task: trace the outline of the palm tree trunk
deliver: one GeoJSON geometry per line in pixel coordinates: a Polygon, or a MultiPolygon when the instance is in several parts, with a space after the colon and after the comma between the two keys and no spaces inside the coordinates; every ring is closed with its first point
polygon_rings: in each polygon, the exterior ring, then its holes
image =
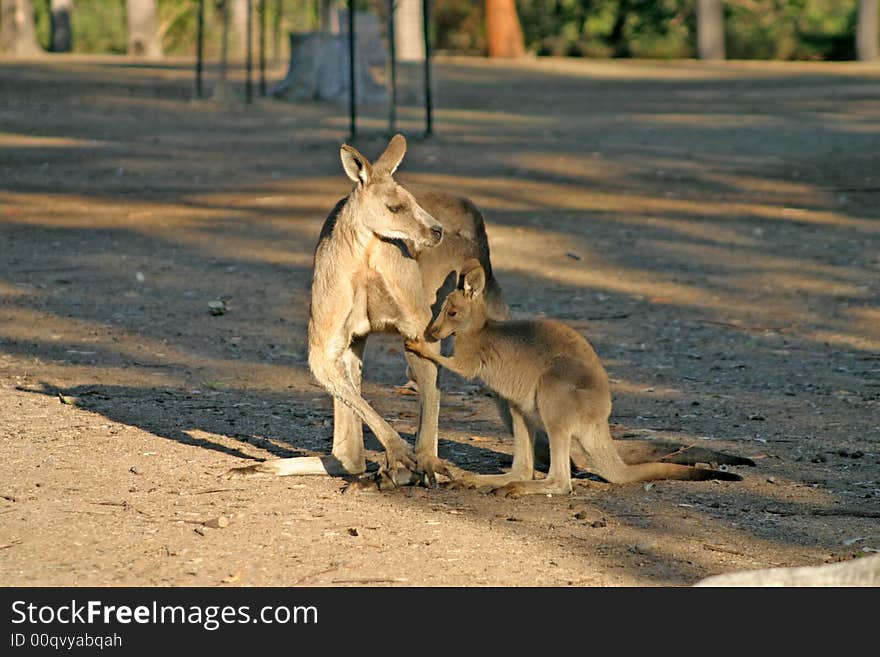
{"type": "Polygon", "coordinates": [[[496,58],[516,58],[524,56],[525,52],[523,35],[514,0],[485,0],[485,14],[487,45],[489,57],[496,58]]]}
{"type": "Polygon", "coordinates": [[[724,60],[725,54],[723,0],[697,0],[697,54],[700,59],[713,60],[724,60]]]}
{"type": "Polygon", "coordinates": [[[128,32],[128,54],[148,58],[161,58],[163,54],[161,42],[158,30],[158,13],[156,0],[126,0],[126,16],[128,32]]]}
{"type": "Polygon", "coordinates": [[[878,45],[878,22],[880,18],[878,14],[878,0],[859,0],[858,9],[858,18],[856,36],[856,50],[858,59],[864,61],[874,61],[880,58],[880,45],[878,45]]]}
{"type": "Polygon", "coordinates": [[[422,8],[423,4],[422,0],[395,0],[394,23],[395,55],[398,61],[422,61],[425,55],[423,33],[422,8]]]}
{"type": "Polygon", "coordinates": [[[0,52],[21,56],[31,56],[41,53],[42,49],[37,41],[35,28],[33,6],[31,0],[0,0],[0,52]]]}

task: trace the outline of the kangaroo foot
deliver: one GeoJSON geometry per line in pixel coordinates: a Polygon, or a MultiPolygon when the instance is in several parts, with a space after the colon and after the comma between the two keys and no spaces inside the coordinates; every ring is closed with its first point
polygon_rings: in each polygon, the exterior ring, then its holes
{"type": "Polygon", "coordinates": [[[531,474],[512,471],[504,474],[490,475],[485,475],[470,473],[464,473],[455,479],[470,488],[487,489],[493,490],[515,482],[526,481],[531,480],[531,474]]]}
{"type": "Polygon", "coordinates": [[[445,476],[451,480],[455,478],[450,469],[450,464],[444,460],[430,453],[420,453],[416,452],[416,458],[417,466],[422,476],[422,483],[425,487],[432,488],[437,485],[436,475],[439,474],[445,476]]]}
{"type": "Polygon", "coordinates": [[[385,459],[386,457],[385,469],[390,472],[393,472],[400,468],[411,471],[418,471],[417,459],[415,454],[409,445],[402,439],[398,437],[394,440],[388,442],[385,446],[385,459]]]}
{"type": "Polygon", "coordinates": [[[537,494],[571,494],[571,482],[556,482],[551,479],[544,479],[542,480],[520,481],[509,483],[494,490],[493,493],[499,496],[516,498],[524,495],[537,494]]]}
{"type": "Polygon", "coordinates": [[[342,492],[369,492],[393,490],[402,486],[419,484],[421,479],[420,475],[410,470],[398,467],[393,470],[389,470],[384,467],[375,472],[363,475],[347,484],[342,492]]]}
{"type": "Polygon", "coordinates": [[[376,472],[370,474],[364,475],[347,483],[342,490],[343,493],[374,492],[381,490],[380,483],[376,472]]]}
{"type": "Polygon", "coordinates": [[[230,469],[226,474],[226,478],[241,477],[262,474],[277,476],[314,475],[346,476],[361,474],[365,468],[364,459],[340,461],[336,456],[326,455],[328,456],[310,456],[275,459],[252,463],[249,465],[230,469]]]}

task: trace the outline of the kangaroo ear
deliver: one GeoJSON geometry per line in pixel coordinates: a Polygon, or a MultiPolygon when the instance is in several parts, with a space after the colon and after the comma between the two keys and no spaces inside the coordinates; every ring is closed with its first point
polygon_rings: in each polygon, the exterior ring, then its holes
{"type": "Polygon", "coordinates": [[[375,166],[376,170],[387,175],[391,175],[396,171],[406,152],[407,145],[406,140],[403,135],[398,133],[393,136],[385,150],[382,154],[376,161],[375,166]]]}
{"type": "Polygon", "coordinates": [[[478,260],[472,259],[465,263],[460,274],[461,288],[467,298],[472,299],[482,294],[485,288],[486,282],[485,273],[478,260]]]}
{"type": "Polygon", "coordinates": [[[340,154],[343,167],[346,173],[351,180],[365,186],[369,183],[372,177],[373,168],[368,160],[356,149],[346,144],[341,147],[340,154]]]}

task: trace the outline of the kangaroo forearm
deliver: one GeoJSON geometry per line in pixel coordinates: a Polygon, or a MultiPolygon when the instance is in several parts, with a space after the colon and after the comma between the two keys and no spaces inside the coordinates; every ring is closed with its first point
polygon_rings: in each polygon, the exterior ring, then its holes
{"type": "Polygon", "coordinates": [[[403,287],[398,283],[386,280],[386,291],[401,315],[396,324],[396,330],[406,338],[413,339],[422,338],[425,329],[431,321],[431,313],[429,305],[423,298],[423,293],[420,286],[411,286],[411,289],[403,287]]]}
{"type": "Polygon", "coordinates": [[[437,354],[438,355],[430,354],[429,358],[443,367],[465,378],[470,379],[475,378],[477,374],[477,369],[468,363],[455,358],[455,356],[447,357],[437,354]]]}

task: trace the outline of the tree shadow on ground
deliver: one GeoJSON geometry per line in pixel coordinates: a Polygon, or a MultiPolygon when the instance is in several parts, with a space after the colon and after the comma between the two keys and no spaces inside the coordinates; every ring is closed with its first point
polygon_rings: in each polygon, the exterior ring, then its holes
{"type": "MultiPolygon", "coordinates": [[[[689,531],[661,514],[689,514],[724,531],[790,546],[839,545],[838,525],[777,525],[795,517],[869,519],[877,478],[876,376],[878,211],[876,205],[876,75],[738,74],[709,81],[688,68],[680,79],[591,80],[591,75],[520,71],[450,63],[440,65],[439,137],[411,147],[403,168],[417,181],[473,197],[487,218],[496,271],[514,312],[562,317],[592,340],[614,380],[614,421],[634,430],[672,431],[760,459],[760,473],[813,490],[810,502],[792,501],[769,485],[751,487],[663,485],[661,498],[647,504],[648,491],[580,488],[597,510],[653,533],[689,531]]],[[[328,452],[330,401],[311,381],[305,367],[305,334],[311,254],[324,214],[348,188],[338,164],[339,127],[325,106],[262,104],[252,110],[189,102],[185,75],[145,79],[137,69],[122,77],[87,63],[67,79],[62,64],[0,65],[7,123],[0,141],[0,232],[5,247],[0,266],[0,343],[9,361],[5,372],[81,400],[85,408],[168,439],[239,458],[328,452]],[[206,302],[225,298],[230,312],[213,318],[206,302]]],[[[440,444],[464,464],[491,469],[509,452],[489,398],[448,393],[441,427],[451,437],[440,444]]],[[[415,402],[388,393],[403,381],[403,357],[378,340],[367,358],[368,397],[407,435],[414,425],[415,402]]],[[[559,540],[576,553],[583,540],[530,522],[524,529],[511,524],[502,531],[531,533],[549,545],[559,540]]],[[[427,506],[434,491],[400,491],[393,500],[427,506]]],[[[697,568],[660,553],[674,564],[681,581],[692,579],[697,568]]],[[[377,131],[357,143],[372,154],[383,146],[377,131]]],[[[498,531],[489,511],[474,503],[474,518],[498,531]]],[[[630,548],[607,541],[608,564],[630,548]]],[[[539,514],[546,499],[520,501],[520,508],[539,514]]],[[[464,383],[443,374],[444,389],[460,392],[464,383]]]]}

